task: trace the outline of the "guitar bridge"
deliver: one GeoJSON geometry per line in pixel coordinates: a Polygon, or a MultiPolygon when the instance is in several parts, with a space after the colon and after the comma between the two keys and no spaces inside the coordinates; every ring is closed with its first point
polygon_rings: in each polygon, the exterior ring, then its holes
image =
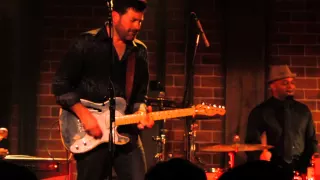
{"type": "Polygon", "coordinates": [[[95,108],[94,108],[87,109],[91,112],[102,112],[102,110],[95,108]]]}

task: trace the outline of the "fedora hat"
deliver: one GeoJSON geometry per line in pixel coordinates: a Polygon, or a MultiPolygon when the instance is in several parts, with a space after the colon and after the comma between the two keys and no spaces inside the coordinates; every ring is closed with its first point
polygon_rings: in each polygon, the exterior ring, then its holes
{"type": "Polygon", "coordinates": [[[273,82],[274,81],[286,78],[292,78],[296,77],[296,73],[292,73],[288,66],[286,65],[274,65],[270,67],[268,82],[269,83],[273,82]]]}

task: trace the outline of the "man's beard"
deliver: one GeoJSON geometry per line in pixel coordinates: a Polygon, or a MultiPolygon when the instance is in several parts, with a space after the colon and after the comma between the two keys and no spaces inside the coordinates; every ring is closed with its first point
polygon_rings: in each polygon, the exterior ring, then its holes
{"type": "Polygon", "coordinates": [[[135,39],[137,35],[138,31],[136,30],[132,30],[124,31],[122,27],[119,25],[115,25],[115,30],[117,31],[117,35],[118,34],[120,39],[124,41],[131,41],[135,39]],[[132,35],[129,34],[132,33],[132,35]]]}
{"type": "Polygon", "coordinates": [[[278,95],[278,99],[279,98],[283,100],[292,100],[294,97],[295,96],[287,93],[282,93],[278,95]]]}

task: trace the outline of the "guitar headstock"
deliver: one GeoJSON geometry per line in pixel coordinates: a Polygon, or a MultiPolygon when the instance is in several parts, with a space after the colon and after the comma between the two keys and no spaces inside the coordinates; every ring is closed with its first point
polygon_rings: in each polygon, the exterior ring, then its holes
{"type": "Polygon", "coordinates": [[[196,115],[209,116],[221,115],[225,115],[226,111],[224,106],[218,105],[208,105],[204,103],[200,104],[199,104],[195,106],[195,113],[196,115]]]}

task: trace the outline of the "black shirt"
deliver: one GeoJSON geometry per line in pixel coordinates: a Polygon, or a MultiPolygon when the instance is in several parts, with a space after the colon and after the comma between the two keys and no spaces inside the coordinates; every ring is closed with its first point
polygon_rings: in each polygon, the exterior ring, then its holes
{"type": "MultiPolygon", "coordinates": [[[[270,151],[272,155],[271,161],[280,162],[296,163],[296,170],[305,171],[310,162],[312,156],[317,150],[317,143],[315,128],[311,113],[307,106],[293,99],[281,101],[273,97],[270,98],[253,109],[250,114],[248,120],[247,132],[245,142],[249,144],[261,144],[261,140],[260,137],[263,132],[266,132],[268,145],[275,146],[270,151]],[[291,118],[286,118],[285,110],[288,109],[291,118]],[[283,158],[288,155],[293,162],[289,162],[283,158]],[[289,137],[292,141],[285,140],[285,136],[289,137]],[[288,148],[291,150],[286,151],[288,148]]],[[[247,152],[248,158],[249,161],[259,159],[260,153],[262,152],[247,152]]]]}
{"type": "Polygon", "coordinates": [[[127,42],[124,54],[121,60],[120,60],[107,33],[105,24],[104,27],[81,34],[73,43],[61,62],[59,67],[53,79],[52,90],[58,104],[67,109],[81,100],[79,99],[86,99],[94,102],[101,103],[109,99],[109,93],[108,89],[110,83],[109,76],[111,73],[111,79],[113,83],[115,91],[115,96],[126,99],[128,106],[126,113],[133,113],[141,103],[145,103],[146,99],[149,77],[147,57],[147,48],[141,41],[137,40],[127,42]],[[126,84],[126,71],[128,56],[134,52],[136,53],[136,59],[134,81],[132,87],[132,91],[130,100],[127,99],[125,94],[126,84]],[[111,49],[113,49],[114,61],[111,57],[111,49]]]}

